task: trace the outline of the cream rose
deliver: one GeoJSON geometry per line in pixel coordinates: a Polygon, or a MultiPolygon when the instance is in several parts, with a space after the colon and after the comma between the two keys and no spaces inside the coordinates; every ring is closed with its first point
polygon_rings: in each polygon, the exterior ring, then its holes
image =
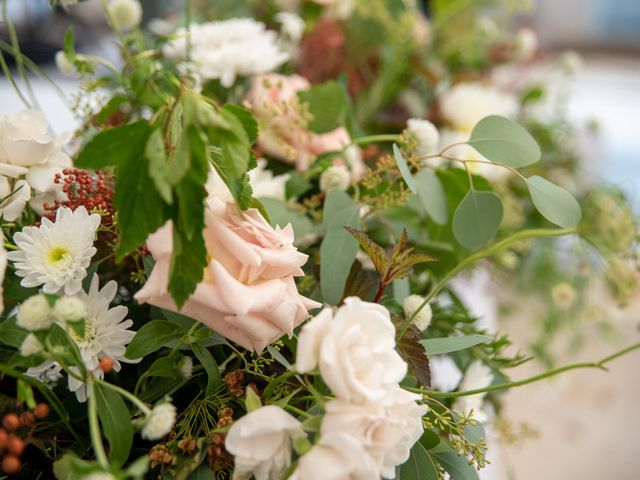
{"type": "Polygon", "coordinates": [[[273,405],[261,407],[247,414],[232,424],[226,437],[225,446],[228,452],[235,456],[235,465],[233,478],[237,480],[248,480],[253,475],[256,480],[280,480],[286,470],[291,464],[292,441],[306,435],[300,422],[281,408],[273,405]]]}
{"type": "Polygon", "coordinates": [[[297,468],[287,480],[372,480],[380,478],[380,473],[375,463],[358,440],[345,433],[333,433],[327,435],[323,435],[315,446],[300,458],[297,468]]]}
{"type": "MultiPolygon", "coordinates": [[[[308,90],[311,85],[305,78],[297,75],[288,76],[276,74],[267,74],[255,77],[247,97],[260,126],[260,132],[257,143],[267,154],[296,165],[299,171],[305,171],[316,157],[322,153],[341,150],[352,142],[346,129],[342,127],[320,134],[309,131],[305,114],[297,96],[298,92],[308,90]]],[[[357,147],[341,158],[336,159],[335,163],[348,166],[354,178],[360,178],[364,169],[360,151],[357,147]]]]}
{"type": "Polygon", "coordinates": [[[383,478],[395,478],[395,467],[407,461],[411,448],[423,434],[422,416],[427,412],[427,407],[416,403],[420,396],[397,387],[386,402],[372,403],[361,405],[337,399],[329,401],[326,405],[326,413],[322,421],[321,430],[322,436],[343,432],[357,439],[378,466],[383,478]]]}
{"type": "MultiPolygon", "coordinates": [[[[203,233],[210,258],[203,280],[180,310],[182,314],[195,318],[227,338],[250,350],[262,351],[266,345],[285,334],[292,335],[293,329],[308,317],[308,310],[317,308],[321,305],[298,294],[293,277],[305,275],[300,267],[306,263],[307,256],[297,251],[293,244],[294,234],[290,224],[283,229],[271,227],[256,208],[241,212],[232,202],[224,202],[216,197],[209,197],[205,211],[206,227],[203,233]]],[[[147,239],[147,246],[157,262],[146,284],[135,296],[138,301],[174,311],[178,310],[167,289],[172,248],[172,226],[170,221],[147,239]]]]}
{"type": "Polygon", "coordinates": [[[363,301],[357,297],[349,297],[335,313],[329,308],[325,309],[304,326],[299,336],[297,350],[297,370],[302,373],[309,372],[318,367],[323,379],[339,399],[352,402],[381,401],[390,394],[404,377],[407,371],[407,366],[395,349],[395,329],[390,319],[390,315],[387,309],[380,305],[363,301]]]}

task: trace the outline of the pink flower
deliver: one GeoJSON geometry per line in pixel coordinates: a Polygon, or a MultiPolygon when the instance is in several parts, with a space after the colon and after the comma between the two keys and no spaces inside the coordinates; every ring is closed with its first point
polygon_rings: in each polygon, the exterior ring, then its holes
{"type": "MultiPolygon", "coordinates": [[[[339,151],[351,143],[351,139],[347,131],[343,126],[322,134],[312,133],[307,127],[308,117],[297,97],[297,92],[310,89],[310,83],[303,77],[296,75],[265,74],[255,77],[247,98],[260,125],[260,133],[257,143],[262,150],[272,156],[296,165],[297,170],[305,171],[318,155],[326,152],[339,151]]],[[[350,166],[353,178],[360,178],[364,169],[359,148],[351,147],[342,158],[336,159],[335,163],[350,166]]]]}
{"type": "MultiPolygon", "coordinates": [[[[198,320],[229,339],[249,350],[262,351],[266,345],[285,334],[292,335],[293,329],[309,316],[308,310],[318,308],[321,304],[299,295],[293,277],[305,275],[300,267],[305,264],[308,256],[299,252],[293,245],[294,235],[290,224],[283,229],[271,227],[257,210],[252,208],[242,213],[232,202],[225,202],[213,196],[208,199],[205,215],[206,227],[203,233],[210,260],[203,279],[179,312],[198,320]]],[[[135,296],[138,301],[174,311],[178,310],[167,289],[172,248],[172,222],[168,222],[148,238],[147,246],[157,262],[146,284],[135,296]]]]}

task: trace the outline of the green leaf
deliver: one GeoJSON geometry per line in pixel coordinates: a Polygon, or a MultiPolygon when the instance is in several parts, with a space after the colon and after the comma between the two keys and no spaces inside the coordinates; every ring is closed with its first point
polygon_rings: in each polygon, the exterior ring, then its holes
{"type": "Polygon", "coordinates": [[[449,474],[452,480],[478,480],[478,476],[477,472],[473,466],[469,464],[468,460],[464,457],[457,454],[448,444],[442,442],[429,451],[434,455],[438,462],[449,474]]]}
{"type": "Polygon", "coordinates": [[[74,30],[72,24],[67,30],[64,37],[63,46],[63,50],[68,57],[72,59],[75,55],[74,42],[74,30]]]}
{"type": "Polygon", "coordinates": [[[398,146],[395,144],[393,144],[393,150],[394,156],[401,174],[407,185],[412,192],[417,193],[417,185],[415,180],[409,169],[407,162],[398,146]]]}
{"type": "Polygon", "coordinates": [[[191,241],[185,235],[183,230],[179,228],[176,222],[174,222],[172,231],[173,249],[170,266],[168,290],[177,306],[181,307],[194,291],[198,284],[202,279],[204,274],[204,270],[207,265],[207,252],[203,235],[194,235],[191,241]]]}
{"type": "MultiPolygon", "coordinates": [[[[419,384],[426,388],[430,388],[431,375],[429,361],[424,348],[421,344],[421,331],[414,325],[410,325],[403,336],[398,340],[397,347],[402,357],[409,365],[412,369],[419,384]]],[[[403,322],[399,319],[395,321],[397,329],[403,322]]]]}
{"type": "Polygon", "coordinates": [[[396,476],[397,480],[436,480],[439,478],[437,472],[437,465],[431,455],[420,442],[416,442],[410,452],[409,459],[397,469],[396,476]]]}
{"type": "Polygon", "coordinates": [[[415,176],[415,180],[418,196],[425,210],[435,223],[442,225],[446,224],[448,220],[448,210],[445,192],[441,182],[435,173],[432,170],[424,168],[415,176]]]}
{"type": "Polygon", "coordinates": [[[213,470],[206,464],[202,464],[188,476],[187,480],[216,480],[216,476],[213,470]]]}
{"type": "Polygon", "coordinates": [[[211,395],[217,387],[221,385],[221,379],[217,364],[208,349],[198,343],[193,343],[191,347],[195,355],[207,372],[208,378],[206,392],[207,396],[211,395]]]}
{"type": "Polygon", "coordinates": [[[94,136],[82,149],[74,163],[77,168],[96,169],[136,162],[143,156],[147,141],[152,132],[151,127],[147,121],[142,120],[137,122],[103,131],[94,136]]]}
{"type": "Polygon", "coordinates": [[[344,88],[337,81],[329,81],[322,84],[313,86],[309,90],[298,92],[298,97],[302,103],[307,103],[309,111],[313,117],[308,126],[314,133],[325,133],[344,125],[347,111],[348,103],[344,88]]]}
{"type": "Polygon", "coordinates": [[[366,233],[354,228],[348,227],[344,227],[358,242],[372,262],[381,282],[386,276],[393,263],[393,259],[391,256],[391,252],[388,252],[383,248],[372,240],[366,233]]]}
{"type": "Polygon", "coordinates": [[[419,441],[423,446],[426,450],[432,449],[440,443],[441,439],[437,432],[429,429],[426,429],[423,434],[419,441]]]}
{"type": "Polygon", "coordinates": [[[270,220],[270,224],[275,227],[277,225],[282,228],[291,223],[293,229],[295,234],[295,244],[299,243],[306,236],[313,232],[314,226],[311,220],[306,216],[298,211],[291,208],[283,201],[273,198],[260,198],[261,203],[265,208],[268,214],[270,220]]]}
{"type": "Polygon", "coordinates": [[[453,336],[449,337],[425,339],[420,341],[428,355],[436,355],[448,353],[470,348],[479,344],[490,342],[492,338],[480,335],[467,335],[465,336],[453,336]]]}
{"type": "Polygon", "coordinates": [[[582,214],[580,206],[574,197],[566,190],[539,176],[535,175],[527,179],[527,185],[534,205],[539,212],[549,221],[563,228],[572,228],[579,224],[582,218],[582,214]]]}
{"type": "Polygon", "coordinates": [[[132,477],[136,480],[144,478],[144,476],[148,471],[149,463],[150,461],[148,455],[145,455],[140,457],[131,463],[126,470],[126,474],[132,477]]]}
{"type": "Polygon", "coordinates": [[[354,205],[355,205],[351,197],[343,191],[332,189],[328,193],[323,206],[323,225],[326,230],[336,214],[345,209],[354,205]]]}
{"type": "Polygon", "coordinates": [[[94,384],[94,391],[96,396],[97,408],[103,432],[109,443],[109,459],[117,467],[123,465],[129,455],[133,440],[133,430],[128,408],[119,394],[110,389],[98,384],[94,384]]]}
{"type": "Polygon", "coordinates": [[[162,320],[152,320],[144,325],[136,334],[129,344],[125,352],[125,356],[129,359],[136,359],[141,358],[159,349],[167,343],[178,339],[182,337],[184,332],[180,327],[168,321],[162,320]]]}
{"type": "Polygon", "coordinates": [[[359,228],[359,208],[356,204],[335,214],[329,225],[320,249],[320,278],[321,290],[324,300],[333,305],[337,305],[342,297],[349,272],[358,250],[358,243],[354,237],[342,227],[347,226],[359,228]]]}
{"type": "Polygon", "coordinates": [[[488,159],[497,163],[502,163],[514,168],[518,168],[533,164],[539,160],[541,156],[540,148],[534,139],[523,127],[509,119],[493,115],[484,118],[475,126],[467,143],[488,159]]]}
{"type": "Polygon", "coordinates": [[[496,233],[502,220],[503,212],[502,204],[498,196],[492,192],[469,190],[459,205],[454,214],[452,225],[453,233],[457,241],[465,247],[472,250],[477,248],[489,241],[496,233]]]}
{"type": "Polygon", "coordinates": [[[153,181],[157,191],[168,205],[173,202],[172,187],[169,171],[167,164],[166,152],[161,130],[156,128],[149,138],[145,150],[145,156],[148,161],[148,173],[153,181]]]}
{"type": "Polygon", "coordinates": [[[296,198],[301,195],[302,195],[311,189],[312,185],[310,181],[306,179],[304,175],[298,172],[289,172],[289,178],[285,185],[285,193],[287,199],[296,198]]]}
{"type": "Polygon", "coordinates": [[[28,333],[27,331],[21,328],[16,325],[16,316],[9,318],[0,323],[0,343],[6,344],[19,350],[28,333]]]}
{"type": "Polygon", "coordinates": [[[177,354],[175,355],[170,355],[165,357],[161,357],[154,361],[146,371],[146,375],[150,377],[169,377],[174,378],[178,373],[178,366],[184,356],[177,354]]]}
{"type": "Polygon", "coordinates": [[[232,113],[241,123],[247,135],[249,143],[254,144],[258,136],[258,126],[257,122],[253,116],[250,111],[238,105],[232,104],[227,104],[224,108],[232,113]]]}

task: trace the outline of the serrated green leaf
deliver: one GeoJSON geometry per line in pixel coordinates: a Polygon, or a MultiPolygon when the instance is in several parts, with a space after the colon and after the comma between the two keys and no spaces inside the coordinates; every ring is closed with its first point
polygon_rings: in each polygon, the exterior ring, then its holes
{"type": "Polygon", "coordinates": [[[322,84],[314,86],[307,90],[299,92],[298,96],[301,102],[308,104],[308,109],[313,118],[309,123],[310,130],[317,133],[325,133],[344,125],[347,111],[348,103],[344,88],[337,81],[329,81],[322,84]]]}
{"type": "Polygon", "coordinates": [[[417,193],[417,187],[415,179],[411,173],[407,163],[399,147],[395,144],[393,144],[393,151],[395,159],[401,174],[405,182],[409,188],[413,193],[417,193]]]}
{"type": "Polygon", "coordinates": [[[537,162],[541,156],[540,147],[530,134],[520,125],[504,117],[493,115],[484,118],[475,126],[467,143],[489,160],[516,168],[527,166],[537,162]]]}
{"type": "MultiPolygon", "coordinates": [[[[429,361],[424,348],[421,344],[421,331],[414,325],[410,325],[403,336],[398,341],[397,347],[404,360],[410,365],[419,384],[426,388],[430,388],[431,375],[429,361]]],[[[396,325],[401,325],[401,320],[395,320],[396,325]]]]}
{"type": "Polygon", "coordinates": [[[193,343],[191,346],[193,352],[205,369],[208,377],[206,391],[207,396],[212,394],[217,387],[221,385],[221,379],[217,364],[208,349],[198,343],[193,343]]]}
{"type": "Polygon", "coordinates": [[[167,163],[166,152],[161,130],[156,128],[148,139],[145,151],[145,156],[148,161],[148,172],[158,192],[167,204],[173,203],[172,184],[167,163]]]}
{"type": "Polygon", "coordinates": [[[373,241],[367,234],[357,229],[346,226],[345,228],[358,242],[373,263],[376,271],[380,278],[384,278],[391,267],[391,260],[384,249],[373,241]]]}
{"type": "Polygon", "coordinates": [[[487,343],[491,341],[491,338],[483,335],[467,335],[465,336],[456,336],[437,338],[424,339],[419,342],[421,344],[428,355],[436,355],[454,352],[469,348],[483,343],[487,343]]]}
{"type": "Polygon", "coordinates": [[[96,169],[125,164],[131,164],[143,157],[147,141],[152,132],[151,127],[147,121],[142,120],[137,122],[103,131],[91,138],[87,144],[83,147],[74,163],[77,168],[96,169]]]}
{"type": "Polygon", "coordinates": [[[117,467],[123,465],[128,458],[133,441],[133,430],[128,408],[119,394],[110,389],[98,384],[94,384],[94,390],[96,397],[98,414],[102,427],[103,432],[109,443],[109,460],[117,467]]]}
{"type": "Polygon", "coordinates": [[[527,185],[534,205],[539,212],[549,221],[563,228],[570,228],[574,227],[580,223],[582,216],[581,208],[576,199],[566,190],[539,176],[536,175],[531,177],[527,178],[527,185]]]}
{"type": "Polygon", "coordinates": [[[168,289],[176,305],[180,308],[195,290],[196,286],[202,279],[204,275],[204,270],[207,265],[207,251],[203,235],[200,234],[196,235],[190,240],[186,237],[182,229],[180,229],[174,221],[172,231],[173,250],[170,264],[168,289]]]}
{"type": "Polygon", "coordinates": [[[359,227],[359,208],[356,204],[335,214],[328,227],[320,249],[321,264],[320,269],[320,281],[322,294],[325,301],[333,305],[337,305],[342,297],[349,272],[358,250],[358,243],[352,235],[343,228],[344,226],[359,227]]]}
{"type": "Polygon", "coordinates": [[[125,357],[132,359],[142,358],[147,355],[159,349],[168,342],[176,340],[183,336],[183,330],[176,325],[168,321],[162,320],[152,320],[141,327],[129,344],[125,352],[125,357]]]}
{"type": "Polygon", "coordinates": [[[257,122],[253,116],[250,111],[238,105],[228,104],[224,106],[228,111],[232,112],[236,118],[240,121],[247,135],[249,144],[254,144],[258,136],[258,126],[257,122]]]}
{"type": "Polygon", "coordinates": [[[414,177],[418,196],[425,210],[435,223],[442,225],[446,224],[448,220],[448,211],[445,191],[437,175],[431,169],[423,169],[414,177]]]}
{"type": "Polygon", "coordinates": [[[503,212],[502,204],[498,196],[491,192],[473,190],[469,190],[455,211],[452,223],[452,227],[453,233],[457,241],[465,247],[472,250],[477,248],[489,241],[496,233],[502,220],[503,212]]]}

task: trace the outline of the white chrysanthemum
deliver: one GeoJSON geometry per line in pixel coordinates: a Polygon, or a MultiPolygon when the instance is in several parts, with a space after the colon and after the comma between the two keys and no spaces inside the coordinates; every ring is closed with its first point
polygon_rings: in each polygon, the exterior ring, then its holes
{"type": "Polygon", "coordinates": [[[257,159],[257,167],[248,172],[251,187],[255,198],[262,198],[267,197],[281,200],[285,200],[285,191],[286,183],[290,177],[289,174],[285,174],[274,176],[272,172],[266,168],[267,162],[264,158],[257,159]]]}
{"type": "Polygon", "coordinates": [[[86,303],[80,298],[72,296],[62,296],[54,304],[53,312],[57,320],[63,323],[70,322],[75,322],[86,318],[88,311],[86,303]]]}
{"type": "Polygon", "coordinates": [[[551,297],[553,302],[556,307],[562,310],[567,310],[573,306],[575,302],[576,298],[576,291],[573,286],[566,282],[562,282],[557,284],[552,288],[551,293],[551,297]]]}
{"type": "Polygon", "coordinates": [[[305,26],[304,20],[298,15],[292,12],[280,12],[275,15],[275,19],[281,24],[281,32],[294,42],[298,42],[302,37],[305,26]]]}
{"type": "MultiPolygon", "coordinates": [[[[432,310],[430,304],[426,304],[419,312],[413,320],[414,325],[420,330],[423,331],[430,325],[432,318],[432,310]]],[[[414,313],[422,304],[424,302],[425,298],[419,295],[413,294],[405,298],[403,305],[404,312],[406,317],[410,318],[414,313]]]]}
{"type": "MultiPolygon", "coordinates": [[[[494,376],[490,368],[479,360],[475,360],[469,367],[465,373],[459,388],[460,391],[482,389],[490,386],[493,381],[494,376]]],[[[472,409],[474,413],[473,417],[482,423],[488,419],[488,414],[482,409],[483,399],[487,393],[480,393],[478,394],[470,395],[457,398],[452,407],[453,410],[468,414],[472,409]]]]}
{"type": "Polygon", "coordinates": [[[22,343],[20,349],[20,354],[25,357],[31,356],[36,354],[42,351],[43,347],[41,343],[34,334],[30,333],[25,337],[22,343]]]}
{"type": "MultiPolygon", "coordinates": [[[[109,357],[113,360],[113,370],[120,371],[122,362],[135,363],[139,360],[131,360],[124,357],[126,347],[136,333],[128,329],[134,324],[131,320],[125,320],[129,310],[124,306],[120,305],[110,308],[111,303],[115,297],[118,289],[117,283],[113,281],[109,282],[100,290],[98,276],[94,274],[88,293],[82,292],[78,297],[87,305],[87,311],[85,319],[85,333],[83,337],[78,336],[71,328],[66,329],[79,348],[82,359],[87,369],[93,376],[102,379],[105,374],[99,366],[100,358],[109,357]]],[[[79,401],[85,401],[87,394],[84,383],[70,376],[68,380],[69,389],[75,393],[79,401]]],[[[50,361],[35,368],[29,369],[27,373],[33,376],[38,376],[43,371],[57,364],[50,361]]]]}
{"type": "Polygon", "coordinates": [[[407,131],[414,135],[418,143],[416,153],[421,156],[433,154],[437,151],[439,143],[439,133],[436,127],[429,120],[412,118],[407,121],[407,131]]]}
{"type": "Polygon", "coordinates": [[[17,318],[16,324],[26,330],[33,331],[49,328],[52,324],[51,311],[48,301],[44,295],[39,294],[30,297],[18,307],[17,318]]]}
{"type": "MultiPolygon", "coordinates": [[[[204,79],[219,79],[222,85],[226,87],[232,86],[237,76],[243,75],[247,76],[271,72],[289,60],[290,55],[279,42],[277,33],[266,29],[265,25],[250,18],[236,18],[223,21],[190,25],[191,43],[191,63],[185,66],[187,70],[193,70],[204,79]]],[[[175,60],[185,60],[187,31],[182,27],[175,34],[175,39],[167,44],[163,50],[165,55],[175,60]]]]}
{"type": "Polygon", "coordinates": [[[474,82],[456,84],[443,94],[440,98],[440,109],[443,117],[458,131],[469,134],[476,124],[485,117],[492,115],[511,117],[517,112],[518,102],[516,97],[493,86],[474,82]]]}
{"type": "Polygon", "coordinates": [[[114,22],[114,28],[123,31],[129,31],[138,26],[142,18],[143,9],[138,0],[111,0],[109,7],[108,7],[114,22]]]}
{"type": "Polygon", "coordinates": [[[66,76],[73,76],[76,72],[73,62],[72,62],[64,51],[60,50],[61,51],[57,51],[54,58],[56,66],[61,73],[66,76]]]}
{"type": "Polygon", "coordinates": [[[333,165],[323,172],[320,178],[320,191],[327,192],[332,189],[343,191],[347,190],[350,185],[351,176],[347,167],[343,165],[333,165]]]}
{"type": "Polygon", "coordinates": [[[27,181],[23,179],[19,179],[12,182],[8,177],[1,176],[0,179],[0,198],[6,199],[0,205],[0,215],[4,221],[14,221],[20,217],[31,197],[32,192],[31,187],[27,181]]]}
{"type": "Polygon", "coordinates": [[[193,359],[189,356],[185,356],[182,360],[179,367],[180,373],[183,378],[188,379],[192,377],[193,371],[193,359]]]}
{"type": "Polygon", "coordinates": [[[148,415],[142,430],[141,434],[144,439],[151,440],[158,440],[167,435],[173,427],[176,417],[176,407],[170,403],[164,403],[154,407],[148,415]]]}
{"type": "Polygon", "coordinates": [[[13,237],[18,250],[8,253],[8,259],[14,262],[17,276],[23,277],[21,285],[25,287],[36,287],[42,285],[44,293],[57,293],[63,291],[68,295],[74,295],[80,291],[92,257],[97,252],[93,244],[96,231],[100,224],[100,215],[96,214],[89,215],[83,205],[74,211],[66,207],[58,209],[55,223],[44,217],[39,227],[29,226],[25,227],[13,237]]]}

